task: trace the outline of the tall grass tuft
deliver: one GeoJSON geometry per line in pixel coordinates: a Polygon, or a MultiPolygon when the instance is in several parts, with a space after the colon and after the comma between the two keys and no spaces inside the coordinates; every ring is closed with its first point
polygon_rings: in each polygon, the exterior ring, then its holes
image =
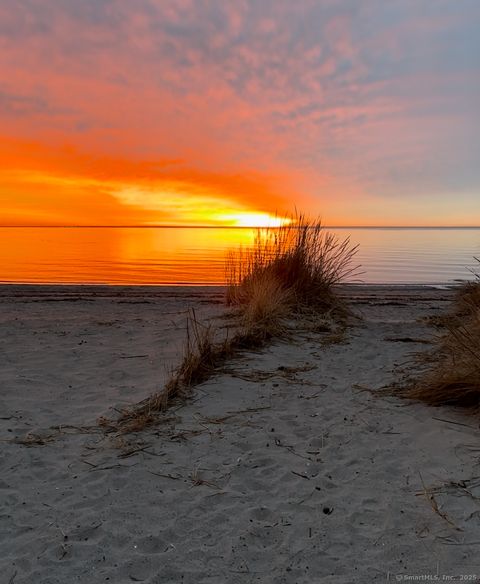
{"type": "Polygon", "coordinates": [[[302,215],[296,215],[290,223],[278,228],[259,229],[252,248],[231,253],[227,262],[227,304],[241,306],[247,320],[254,321],[259,315],[270,323],[281,315],[293,315],[308,310],[324,313],[342,308],[335,287],[348,277],[358,273],[359,267],[353,263],[358,246],[352,246],[349,239],[341,240],[335,235],[326,231],[320,220],[311,220],[302,215]]]}
{"type": "Polygon", "coordinates": [[[454,313],[445,319],[446,334],[441,337],[433,353],[428,359],[434,364],[413,386],[401,392],[404,397],[422,401],[432,406],[450,405],[459,406],[480,412],[480,279],[477,273],[476,280],[463,286],[457,294],[454,304],[454,313]]]}

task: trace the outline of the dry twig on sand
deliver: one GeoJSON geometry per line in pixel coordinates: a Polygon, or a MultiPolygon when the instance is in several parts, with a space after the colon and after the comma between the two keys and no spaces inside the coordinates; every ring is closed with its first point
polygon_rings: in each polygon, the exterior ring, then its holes
{"type": "Polygon", "coordinates": [[[456,530],[461,531],[463,530],[457,526],[448,516],[448,515],[440,510],[433,491],[432,489],[426,487],[425,483],[424,483],[422,475],[419,472],[419,474],[423,489],[423,494],[429,502],[434,512],[456,530]]]}

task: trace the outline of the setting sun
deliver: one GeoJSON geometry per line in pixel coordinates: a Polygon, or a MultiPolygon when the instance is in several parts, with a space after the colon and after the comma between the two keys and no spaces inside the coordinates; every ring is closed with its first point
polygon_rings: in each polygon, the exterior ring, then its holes
{"type": "Polygon", "coordinates": [[[230,226],[241,227],[279,227],[290,224],[292,220],[286,217],[281,217],[267,213],[247,212],[240,212],[220,216],[219,219],[223,222],[230,226]]]}

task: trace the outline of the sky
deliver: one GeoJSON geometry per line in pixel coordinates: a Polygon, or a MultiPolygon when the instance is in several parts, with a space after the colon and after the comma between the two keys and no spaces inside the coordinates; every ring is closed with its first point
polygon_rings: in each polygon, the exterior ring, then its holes
{"type": "Polygon", "coordinates": [[[0,0],[0,225],[179,225],[202,224],[235,225],[263,224],[274,216],[300,210],[331,225],[480,225],[480,4],[479,0],[137,0],[0,0]]]}

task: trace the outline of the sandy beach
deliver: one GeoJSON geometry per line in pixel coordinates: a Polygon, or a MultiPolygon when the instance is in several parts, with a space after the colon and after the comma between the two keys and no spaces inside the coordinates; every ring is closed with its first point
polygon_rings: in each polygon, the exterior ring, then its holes
{"type": "Polygon", "coordinates": [[[194,308],[198,318],[222,324],[222,288],[1,286],[0,291],[0,581],[10,584],[121,583],[334,583],[439,580],[480,580],[480,454],[478,420],[449,408],[433,408],[388,397],[377,397],[368,392],[416,373],[411,353],[427,350],[436,331],[425,318],[445,312],[453,294],[448,288],[348,286],[342,288],[360,319],[352,321],[343,343],[325,344],[326,334],[307,332],[232,361],[214,378],[195,388],[193,398],[183,406],[170,409],[164,423],[139,434],[118,436],[103,433],[95,421],[158,390],[181,353],[187,310],[194,308]]]}

